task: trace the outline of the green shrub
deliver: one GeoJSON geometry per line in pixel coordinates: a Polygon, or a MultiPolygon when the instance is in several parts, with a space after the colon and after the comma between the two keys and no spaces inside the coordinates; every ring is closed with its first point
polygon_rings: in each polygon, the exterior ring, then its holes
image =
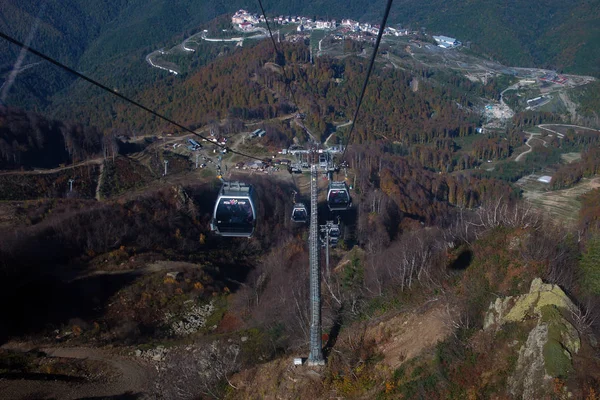
{"type": "Polygon", "coordinates": [[[565,350],[559,342],[551,338],[550,338],[543,348],[543,353],[546,371],[551,377],[566,378],[572,370],[572,366],[571,361],[565,350]]]}
{"type": "Polygon", "coordinates": [[[596,234],[588,240],[585,251],[582,256],[579,266],[581,271],[582,277],[581,282],[585,291],[592,295],[600,295],[600,236],[596,234]]]}

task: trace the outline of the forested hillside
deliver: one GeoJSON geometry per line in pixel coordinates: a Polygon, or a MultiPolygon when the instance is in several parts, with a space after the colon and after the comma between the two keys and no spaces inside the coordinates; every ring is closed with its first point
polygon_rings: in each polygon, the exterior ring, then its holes
{"type": "MultiPolygon", "coordinates": [[[[36,0],[26,3],[10,0],[0,3],[0,30],[23,42],[29,42],[32,47],[103,82],[114,82],[119,86],[132,80],[145,84],[141,79],[146,75],[154,76],[153,71],[144,64],[144,56],[171,38],[229,11],[236,9],[240,2],[230,2],[225,6],[219,2],[195,2],[187,0],[174,2],[129,0],[90,2],[79,0],[57,1],[52,0],[44,2],[36,0]],[[144,69],[131,69],[132,65],[143,65],[144,69]]],[[[51,96],[71,85],[73,77],[45,63],[40,63],[23,70],[14,84],[6,103],[22,107],[53,110],[51,96]]],[[[0,44],[0,75],[7,77],[15,62],[20,49],[1,39],[0,44]]],[[[35,56],[27,56],[22,62],[22,67],[40,61],[35,56]]]]}
{"type": "MultiPolygon", "coordinates": [[[[96,87],[27,56],[14,85],[0,79],[7,103],[0,106],[0,391],[2,399],[73,398],[255,399],[259,398],[346,399],[598,399],[600,379],[600,130],[574,125],[571,115],[598,116],[598,83],[573,89],[539,79],[543,71],[531,71],[532,85],[516,91],[518,80],[499,65],[470,54],[479,51],[510,64],[538,65],[598,75],[598,0],[566,2],[543,0],[537,3],[440,0],[395,0],[390,23],[473,42],[470,48],[441,50],[423,33],[384,42],[367,84],[358,119],[353,121],[373,45],[368,36],[360,40],[325,38],[323,53],[315,57],[322,31],[294,42],[281,40],[277,56],[270,39],[217,43],[203,40],[193,51],[178,44],[203,29],[220,37],[231,35],[228,13],[242,7],[257,13],[255,2],[188,0],[99,0],[36,0],[23,4],[8,0],[0,4],[0,28],[50,55],[196,132],[184,132],[96,87]],[[223,237],[213,226],[227,221],[237,230],[238,204],[253,207],[242,219],[255,227],[252,237],[223,237]],[[571,93],[574,111],[567,116],[561,108],[513,108],[511,100],[547,96],[568,106],[571,93]],[[546,212],[538,200],[561,194],[580,218],[546,212]],[[352,200],[346,209],[331,210],[331,181],[343,182],[352,200]],[[331,151],[332,161],[311,174],[294,169],[325,162],[317,151],[293,152],[312,148],[311,136],[331,151]],[[312,225],[292,219],[298,202],[309,206],[312,223],[329,221],[317,239],[312,225]],[[145,58],[151,51],[182,68],[177,76],[149,65],[145,58]],[[221,191],[224,182],[251,184],[250,201],[221,191]],[[309,342],[324,355],[324,366],[297,365],[308,353],[309,342]],[[427,49],[440,58],[418,58],[427,49]],[[348,145],[342,153],[333,149],[333,144],[348,145]]],[[[384,0],[267,1],[267,13],[380,22],[384,0]]],[[[8,77],[19,51],[0,44],[0,78],[8,77]]]]}
{"type": "Polygon", "coordinates": [[[0,106],[0,169],[25,168],[53,168],[65,163],[82,161],[90,157],[100,154],[102,147],[106,145],[104,137],[99,130],[78,125],[72,125],[50,120],[30,112],[0,106]]]}
{"type": "MultiPolygon", "coordinates": [[[[600,0],[578,0],[574,1],[546,0],[531,2],[516,0],[493,2],[482,0],[465,1],[449,0],[428,0],[417,2],[410,0],[394,0],[388,23],[393,25],[398,23],[416,30],[424,28],[431,34],[442,34],[455,37],[464,42],[471,42],[474,49],[509,65],[546,67],[576,73],[600,76],[600,50],[597,45],[600,35],[600,0]]],[[[373,1],[359,0],[350,1],[334,0],[326,2],[301,2],[289,1],[289,6],[283,2],[266,6],[276,12],[285,13],[299,13],[340,18],[355,18],[377,24],[381,18],[386,2],[382,0],[373,1]]]]}
{"type": "Polygon", "coordinates": [[[572,1],[548,0],[529,2],[515,0],[500,2],[491,2],[482,0],[466,2],[432,0],[418,3],[402,0],[394,2],[395,15],[397,19],[415,23],[427,27],[429,31],[457,37],[464,41],[471,41],[475,50],[489,55],[509,65],[518,66],[535,66],[568,72],[600,76],[600,49],[597,44],[600,37],[600,0],[584,0],[572,1]]]}
{"type": "MultiPolygon", "coordinates": [[[[274,56],[270,44],[265,41],[250,49],[245,49],[225,58],[221,58],[181,80],[169,79],[173,84],[159,85],[142,92],[138,96],[141,101],[182,123],[197,127],[214,120],[228,117],[246,119],[267,119],[287,114],[294,109],[292,99],[286,89],[281,69],[273,64],[274,56]]],[[[378,70],[370,82],[364,101],[364,112],[357,128],[361,140],[376,139],[376,134],[399,140],[401,144],[428,143],[437,138],[447,138],[470,135],[479,122],[478,114],[469,110],[477,98],[477,94],[485,94],[485,88],[461,78],[450,79],[450,84],[440,84],[437,75],[427,71],[414,78],[422,82],[420,90],[415,92],[409,87],[414,76],[401,70],[378,70]]],[[[286,67],[289,77],[293,82],[296,100],[302,110],[307,110],[307,124],[317,136],[324,138],[329,133],[334,122],[345,122],[352,117],[363,76],[363,62],[357,58],[338,60],[323,57],[317,60],[315,65],[309,64],[309,48],[302,44],[287,44],[282,46],[287,60],[295,60],[286,67]]],[[[112,110],[115,126],[124,129],[158,129],[157,121],[151,121],[143,111],[115,101],[110,96],[99,94],[84,105],[72,99],[60,117],[67,119],[69,115],[92,125],[105,126],[105,113],[99,113],[95,110],[112,110]]],[[[443,82],[449,77],[443,76],[443,82]]]]}
{"type": "MultiPolygon", "coordinates": [[[[0,30],[22,42],[26,42],[33,47],[73,67],[77,67],[79,60],[93,40],[99,36],[104,26],[118,15],[121,9],[127,5],[128,1],[104,1],[89,3],[74,0],[62,1],[44,1],[35,0],[27,2],[5,1],[0,4],[0,30]]],[[[51,95],[68,86],[73,81],[73,77],[41,61],[36,57],[26,55],[21,64],[22,70],[11,89],[3,86],[3,101],[7,104],[25,106],[29,108],[49,106],[51,95]]],[[[0,71],[6,80],[12,70],[20,51],[17,47],[1,39],[0,44],[0,71]]]]}
{"type": "MultiPolygon", "coordinates": [[[[129,87],[140,89],[164,78],[164,74],[149,68],[143,60],[146,55],[215,17],[244,7],[255,12],[259,11],[256,4],[237,0],[232,2],[180,1],[175,2],[127,0],[88,3],[78,0],[42,2],[38,0],[24,3],[10,0],[0,4],[0,29],[23,42],[30,40],[33,47],[95,78],[119,88],[129,87]]],[[[600,7],[600,0],[565,2],[550,0],[533,3],[512,1],[508,4],[479,1],[468,2],[429,0],[418,3],[406,0],[395,0],[388,24],[401,24],[415,29],[426,28],[428,33],[450,35],[472,44],[472,48],[510,65],[547,67],[569,72],[600,75],[600,51],[594,44],[600,39],[600,27],[597,11],[600,7]]],[[[65,90],[74,81],[73,77],[42,62],[31,56],[26,56],[21,65],[23,69],[8,94],[7,104],[34,109],[50,114],[66,107],[62,100],[76,92],[65,90]]],[[[264,2],[268,15],[295,14],[327,18],[353,18],[374,23],[379,22],[384,6],[383,0],[373,2],[332,0],[328,2],[264,2]]],[[[0,73],[6,78],[12,69],[20,49],[0,40],[0,73]]],[[[86,96],[79,101],[88,101],[86,96]]]]}

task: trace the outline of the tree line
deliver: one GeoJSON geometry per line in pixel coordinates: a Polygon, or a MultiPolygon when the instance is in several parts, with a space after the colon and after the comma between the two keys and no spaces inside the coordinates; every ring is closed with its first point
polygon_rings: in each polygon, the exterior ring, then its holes
{"type": "Polygon", "coordinates": [[[99,154],[104,146],[102,133],[97,129],[76,124],[70,124],[48,119],[34,113],[8,107],[0,106],[0,169],[31,168],[49,168],[56,167],[61,164],[78,162],[99,154]]]}

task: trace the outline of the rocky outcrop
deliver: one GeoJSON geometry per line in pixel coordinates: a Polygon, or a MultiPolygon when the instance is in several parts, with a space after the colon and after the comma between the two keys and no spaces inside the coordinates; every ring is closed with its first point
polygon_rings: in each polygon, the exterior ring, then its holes
{"type": "Polygon", "coordinates": [[[514,297],[498,298],[490,306],[484,322],[484,329],[489,329],[492,325],[498,327],[509,322],[519,322],[528,319],[542,316],[541,309],[547,305],[552,305],[561,309],[569,311],[577,308],[558,285],[548,284],[544,284],[540,278],[537,278],[532,281],[529,293],[519,296],[514,297]]]}
{"type": "Polygon", "coordinates": [[[519,296],[500,298],[491,303],[484,322],[484,329],[498,329],[506,323],[518,323],[528,320],[536,320],[537,324],[530,332],[526,341],[519,350],[517,364],[514,372],[508,381],[508,390],[513,397],[527,399],[545,397],[550,394],[551,388],[550,381],[555,377],[566,377],[572,370],[572,355],[579,351],[581,344],[579,336],[577,331],[565,316],[577,308],[559,286],[550,284],[544,284],[541,279],[537,278],[532,281],[529,293],[519,296]]]}
{"type": "Polygon", "coordinates": [[[178,336],[184,336],[192,334],[204,327],[208,318],[213,313],[215,308],[212,300],[211,302],[205,305],[201,305],[189,304],[184,313],[180,315],[174,315],[170,313],[165,313],[165,319],[174,334],[178,336]]]}
{"type": "Polygon", "coordinates": [[[531,399],[542,398],[543,394],[538,392],[545,390],[543,389],[551,378],[545,371],[543,351],[544,345],[547,341],[548,329],[547,325],[537,325],[529,334],[526,343],[520,348],[516,371],[509,380],[509,384],[508,391],[516,398],[531,399]]]}
{"type": "Polygon", "coordinates": [[[149,361],[158,362],[162,362],[168,353],[170,351],[161,345],[151,349],[145,350],[139,349],[135,351],[135,356],[145,359],[149,361]]]}
{"type": "Polygon", "coordinates": [[[183,210],[189,215],[194,218],[198,215],[198,211],[194,203],[194,202],[186,192],[181,186],[172,186],[173,195],[175,200],[177,210],[183,210]]]}

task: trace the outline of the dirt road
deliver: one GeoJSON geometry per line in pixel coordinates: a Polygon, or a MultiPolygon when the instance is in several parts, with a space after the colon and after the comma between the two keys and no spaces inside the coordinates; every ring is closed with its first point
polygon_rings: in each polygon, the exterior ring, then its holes
{"type": "Polygon", "coordinates": [[[46,174],[50,174],[87,165],[94,164],[102,164],[104,160],[103,158],[92,159],[88,160],[78,163],[61,167],[54,168],[50,169],[36,169],[29,171],[10,171],[0,172],[0,175],[31,175],[46,174]]]}
{"type": "Polygon", "coordinates": [[[529,147],[529,150],[527,150],[520,154],[515,158],[515,162],[517,162],[521,161],[522,158],[533,150],[533,147],[528,143],[533,139],[534,135],[533,133],[529,133],[530,136],[529,137],[525,144],[529,147]]]}
{"type": "MultiPolygon", "coordinates": [[[[0,391],[3,399],[76,399],[92,397],[127,396],[134,398],[152,398],[151,393],[154,387],[154,370],[148,366],[141,363],[134,359],[115,354],[107,350],[94,348],[80,347],[49,347],[36,349],[43,352],[49,357],[56,358],[99,361],[107,366],[117,377],[108,381],[92,380],[85,382],[71,382],[55,380],[12,380],[0,379],[0,391]]],[[[30,344],[18,343],[6,343],[1,349],[27,352],[37,347],[30,344]]]]}
{"type": "Polygon", "coordinates": [[[100,191],[103,181],[104,162],[103,161],[100,165],[98,180],[95,192],[95,197],[97,201],[100,201],[101,199],[101,195],[100,191]]]}
{"type": "Polygon", "coordinates": [[[545,130],[555,134],[561,138],[563,138],[564,134],[549,128],[550,127],[567,127],[580,129],[587,130],[595,132],[600,133],[600,131],[596,129],[581,126],[568,124],[539,124],[538,127],[545,130]]]}
{"type": "Polygon", "coordinates": [[[578,117],[577,108],[577,104],[576,104],[572,101],[567,93],[563,91],[559,91],[559,96],[562,101],[571,115],[572,117],[572,121],[576,121],[578,117]]]}

